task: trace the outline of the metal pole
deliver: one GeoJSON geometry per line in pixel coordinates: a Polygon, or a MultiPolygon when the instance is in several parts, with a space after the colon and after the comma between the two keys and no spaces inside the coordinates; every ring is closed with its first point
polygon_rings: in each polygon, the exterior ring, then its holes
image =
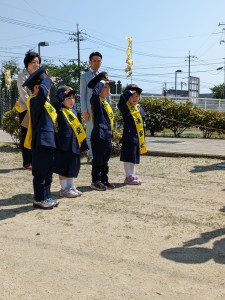
{"type": "Polygon", "coordinates": [[[40,47],[43,46],[49,46],[49,42],[39,42],[38,45],[38,53],[40,57],[40,47]]]}
{"type": "Polygon", "coordinates": [[[77,24],[77,35],[76,33],[77,38],[77,42],[78,56],[78,84],[80,87],[80,78],[81,74],[80,63],[80,41],[84,40],[82,39],[84,38],[80,37],[80,33],[81,33],[79,30],[79,24],[77,24]]]}
{"type": "Polygon", "coordinates": [[[224,59],[224,82],[223,95],[223,99],[225,99],[225,57],[224,59]]]}
{"type": "Polygon", "coordinates": [[[188,97],[190,97],[190,50],[189,52],[189,57],[188,55],[189,60],[188,73],[188,97]]]}
{"type": "Polygon", "coordinates": [[[175,98],[177,95],[177,71],[175,71],[175,98]]]}
{"type": "Polygon", "coordinates": [[[78,54],[78,65],[80,71],[80,35],[79,37],[80,33],[79,30],[79,26],[77,23],[77,40],[78,54]]]}

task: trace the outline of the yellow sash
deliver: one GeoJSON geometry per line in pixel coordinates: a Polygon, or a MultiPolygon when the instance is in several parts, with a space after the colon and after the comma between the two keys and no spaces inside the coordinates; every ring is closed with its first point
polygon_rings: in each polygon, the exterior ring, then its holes
{"type": "Polygon", "coordinates": [[[79,147],[81,146],[82,142],[86,137],[86,135],[85,130],[84,130],[82,125],[79,121],[76,115],[71,111],[65,108],[63,108],[63,113],[66,119],[72,128],[76,137],[78,141],[79,147]]]}
{"type": "Polygon", "coordinates": [[[113,130],[114,118],[113,110],[112,109],[109,103],[104,98],[100,97],[100,100],[109,118],[111,127],[111,130],[113,130]]]}
{"type": "Polygon", "coordinates": [[[18,99],[15,103],[15,107],[17,111],[17,112],[21,113],[26,110],[22,108],[19,106],[19,102],[18,99]]]}
{"type": "MultiPolygon", "coordinates": [[[[32,135],[32,126],[30,114],[30,102],[31,98],[36,97],[34,96],[29,96],[26,101],[27,108],[29,116],[29,119],[28,128],[24,144],[24,147],[31,149],[32,135]]],[[[55,124],[57,118],[57,114],[55,108],[47,101],[46,101],[44,106],[46,110],[51,118],[54,124],[55,124]]]]}
{"type": "Polygon", "coordinates": [[[140,154],[143,154],[147,152],[147,148],[145,143],[145,139],[144,132],[143,123],[141,115],[137,107],[138,106],[133,105],[132,106],[128,100],[127,105],[132,116],[134,120],[137,131],[139,142],[140,154]]]}

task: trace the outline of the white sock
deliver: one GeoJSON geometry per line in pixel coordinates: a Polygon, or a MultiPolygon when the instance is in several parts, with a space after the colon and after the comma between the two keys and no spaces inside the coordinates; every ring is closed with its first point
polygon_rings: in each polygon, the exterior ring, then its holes
{"type": "Polygon", "coordinates": [[[131,174],[134,178],[136,176],[135,173],[135,164],[131,163],[130,164],[130,176],[131,174]]]}
{"type": "Polygon", "coordinates": [[[73,178],[67,178],[67,186],[68,188],[72,188],[73,186],[73,178]]]}
{"type": "Polygon", "coordinates": [[[125,176],[128,177],[131,175],[130,170],[130,163],[128,162],[124,162],[124,166],[125,176]]]}
{"type": "Polygon", "coordinates": [[[65,178],[64,180],[60,180],[60,184],[62,189],[65,190],[67,186],[67,181],[65,178]]]}

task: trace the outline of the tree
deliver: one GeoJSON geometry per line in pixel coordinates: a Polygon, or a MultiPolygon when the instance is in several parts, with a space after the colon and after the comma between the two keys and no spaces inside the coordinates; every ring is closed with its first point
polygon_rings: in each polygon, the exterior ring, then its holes
{"type": "Polygon", "coordinates": [[[20,70],[16,59],[10,59],[12,60],[2,62],[2,66],[0,72],[0,96],[1,100],[0,105],[0,126],[2,121],[2,117],[4,113],[5,112],[9,110],[13,107],[18,96],[17,83],[16,77],[15,76],[20,70]],[[11,85],[7,86],[6,85],[6,79],[10,84],[11,85]],[[9,75],[7,79],[6,78],[6,73],[9,75]]]}
{"type": "Polygon", "coordinates": [[[17,75],[20,70],[19,66],[18,68],[18,64],[16,60],[17,59],[12,59],[8,61],[3,61],[2,63],[2,67],[0,73],[0,86],[1,90],[5,89],[5,74],[6,70],[10,70],[12,79],[13,79],[12,82],[11,89],[13,89],[17,87],[17,83],[15,79],[12,78],[16,75],[17,75]]]}
{"type": "Polygon", "coordinates": [[[46,71],[47,69],[48,76],[52,76],[57,78],[55,85],[58,87],[64,85],[70,86],[79,93],[79,80],[80,72],[83,71],[87,71],[88,67],[86,63],[82,64],[80,68],[77,64],[73,63],[68,64],[64,63],[61,63],[63,64],[59,66],[46,62],[44,64],[46,67],[46,71]]]}
{"type": "Polygon", "coordinates": [[[225,86],[224,88],[224,83],[222,84],[218,84],[220,85],[215,86],[212,88],[209,89],[213,92],[214,95],[213,98],[220,99],[224,99],[224,90],[225,86]]]}
{"type": "MultiPolygon", "coordinates": [[[[80,67],[77,64],[73,63],[68,63],[70,64],[63,63],[59,66],[52,63],[48,61],[44,61],[43,65],[46,67],[48,75],[52,77],[57,77],[56,86],[57,87],[62,85],[66,85],[70,86],[76,90],[78,93],[79,91],[79,78],[80,74],[82,71],[86,71],[89,69],[87,63],[82,63],[80,67]]],[[[20,71],[20,69],[16,60],[17,59],[10,59],[12,60],[2,62],[2,67],[0,73],[0,88],[1,90],[5,88],[5,72],[6,70],[10,70],[12,79],[12,86],[11,88],[13,89],[17,87],[17,84],[16,79],[13,79],[20,71]]]]}

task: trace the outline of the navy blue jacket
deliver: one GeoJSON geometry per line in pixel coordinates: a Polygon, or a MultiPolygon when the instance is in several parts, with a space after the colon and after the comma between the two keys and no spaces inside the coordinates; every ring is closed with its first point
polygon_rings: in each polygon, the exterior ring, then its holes
{"type": "MultiPolygon", "coordinates": [[[[132,94],[129,90],[127,90],[121,95],[117,106],[122,114],[124,123],[123,133],[121,141],[123,142],[124,141],[133,143],[137,145],[139,144],[138,136],[136,126],[133,118],[127,105],[126,104],[132,94]]],[[[138,103],[138,108],[140,112],[142,118],[143,124],[144,126],[145,116],[144,110],[138,103]]]]}
{"type": "Polygon", "coordinates": [[[39,91],[37,96],[31,98],[30,103],[30,110],[32,125],[32,149],[42,146],[51,147],[56,148],[55,137],[55,129],[54,124],[51,118],[46,110],[44,106],[48,96],[48,92],[50,88],[52,83],[51,79],[47,77],[41,83],[39,87],[39,91]]]}
{"type": "Polygon", "coordinates": [[[110,120],[107,113],[104,108],[104,107],[101,103],[99,94],[100,94],[104,86],[104,83],[100,82],[99,82],[95,88],[93,89],[93,93],[91,98],[90,100],[93,117],[93,129],[91,135],[91,140],[102,139],[102,140],[111,141],[112,139],[112,131],[110,123],[110,120]]]}
{"type": "MultiPolygon", "coordinates": [[[[57,143],[57,147],[59,150],[66,151],[70,151],[76,154],[80,155],[80,152],[82,152],[89,149],[86,141],[86,139],[82,141],[81,148],[79,148],[78,142],[74,132],[72,128],[64,115],[62,110],[63,106],[62,102],[56,101],[54,104],[55,107],[57,112],[58,131],[56,134],[57,143]]],[[[72,111],[78,118],[81,123],[81,113],[79,113],[73,109],[72,110],[72,111]]]]}

